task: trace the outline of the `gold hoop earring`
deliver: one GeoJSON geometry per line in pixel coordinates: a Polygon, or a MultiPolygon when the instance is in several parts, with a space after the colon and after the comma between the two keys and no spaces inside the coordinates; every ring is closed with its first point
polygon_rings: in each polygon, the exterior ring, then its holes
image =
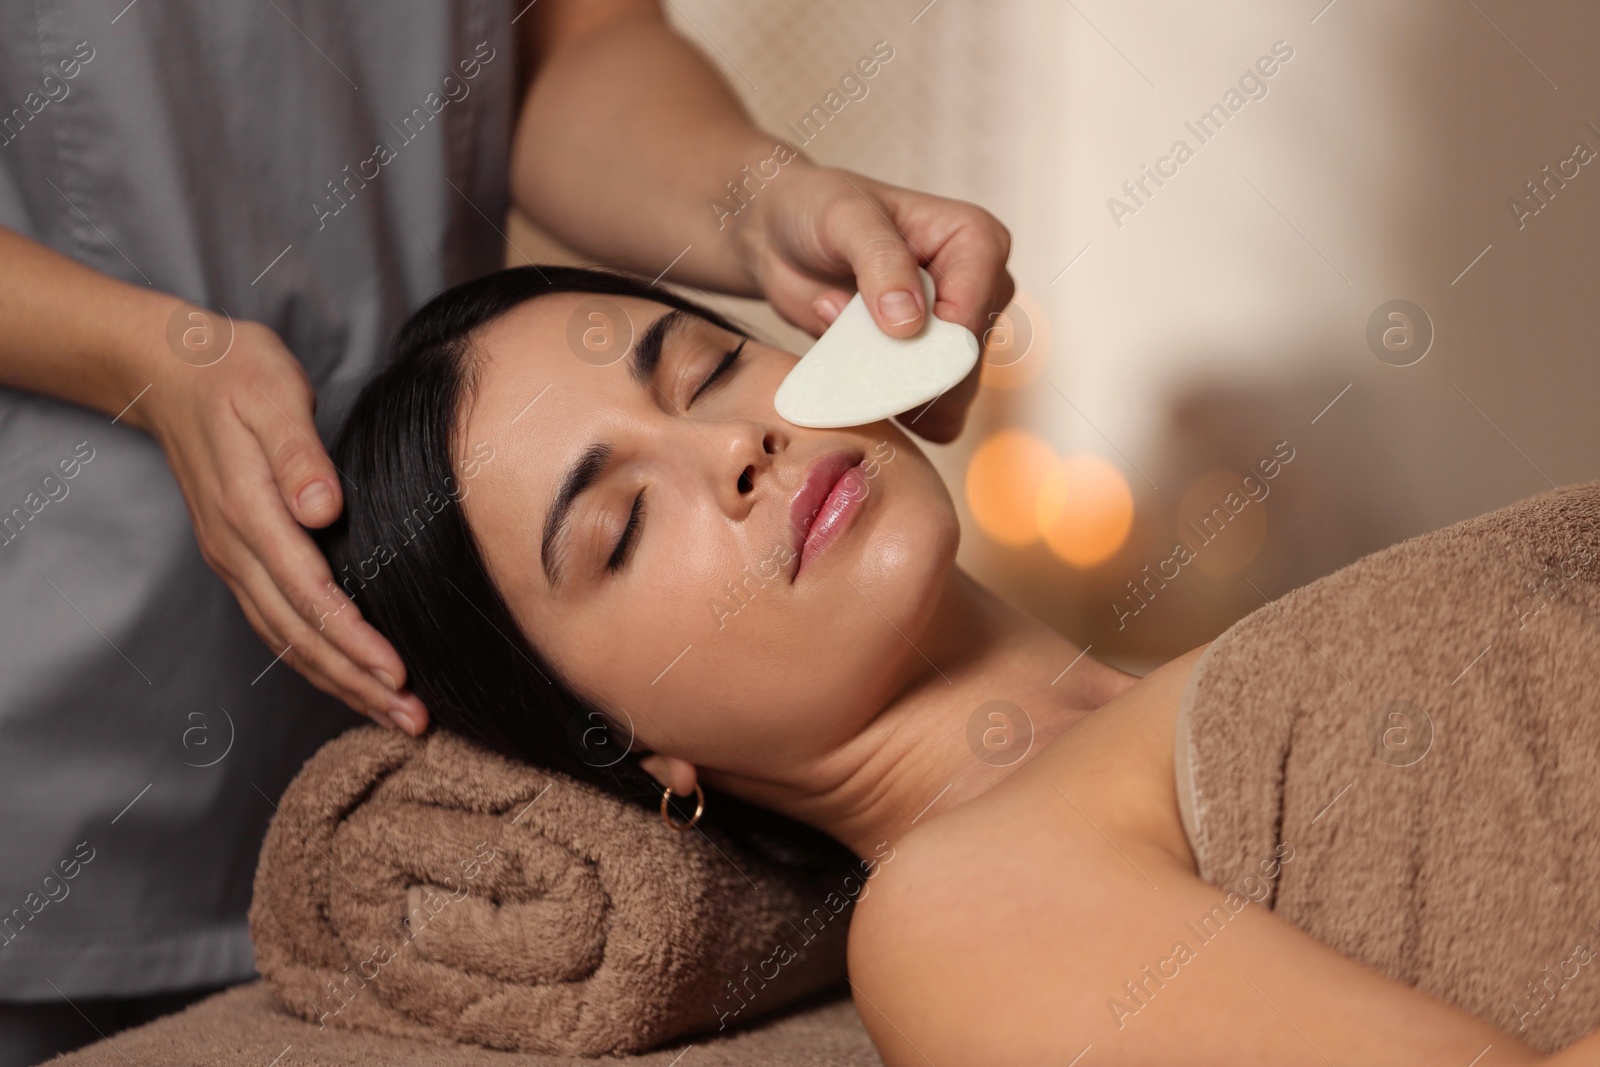
{"type": "Polygon", "coordinates": [[[673,794],[671,786],[666,787],[662,798],[660,811],[662,820],[670,827],[679,831],[684,831],[694,826],[705,809],[704,795],[700,785],[696,782],[694,789],[697,800],[697,804],[694,814],[687,822],[679,823],[673,821],[669,813],[668,802],[673,794]]]}

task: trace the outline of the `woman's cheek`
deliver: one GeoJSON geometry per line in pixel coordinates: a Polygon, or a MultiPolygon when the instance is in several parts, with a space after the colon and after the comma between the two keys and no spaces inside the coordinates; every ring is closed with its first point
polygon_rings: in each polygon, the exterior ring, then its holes
{"type": "Polygon", "coordinates": [[[754,609],[764,600],[771,600],[775,585],[787,579],[779,566],[782,557],[770,552],[760,552],[747,559],[731,548],[704,537],[686,539],[680,566],[672,568],[671,581],[657,601],[671,616],[657,621],[682,637],[683,642],[719,640],[735,625],[746,623],[755,615],[754,609]]]}

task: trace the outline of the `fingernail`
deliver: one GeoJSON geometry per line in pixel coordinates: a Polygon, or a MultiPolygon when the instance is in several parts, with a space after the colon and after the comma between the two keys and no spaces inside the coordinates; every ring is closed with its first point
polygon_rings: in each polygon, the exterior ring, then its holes
{"type": "Polygon", "coordinates": [[[373,668],[369,670],[373,676],[391,690],[397,690],[398,686],[395,680],[387,672],[380,668],[373,668]]]}
{"type": "Polygon", "coordinates": [[[823,296],[814,301],[813,308],[824,321],[830,324],[836,319],[842,310],[842,306],[837,299],[831,296],[823,296]]]}
{"type": "Polygon", "coordinates": [[[332,502],[332,492],[326,482],[319,480],[313,482],[301,490],[296,499],[297,506],[302,514],[310,514],[318,512],[332,502]]]}
{"type": "Polygon", "coordinates": [[[403,732],[413,733],[413,723],[408,713],[397,708],[387,711],[387,717],[392,723],[403,732]]]}
{"type": "Polygon", "coordinates": [[[911,293],[905,290],[895,290],[884,294],[879,300],[880,315],[892,325],[898,326],[912,321],[918,317],[920,313],[916,300],[911,293]]]}

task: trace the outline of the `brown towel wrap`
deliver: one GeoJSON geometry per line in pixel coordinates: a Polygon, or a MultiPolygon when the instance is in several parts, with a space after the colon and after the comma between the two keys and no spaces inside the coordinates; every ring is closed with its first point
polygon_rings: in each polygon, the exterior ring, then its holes
{"type": "Polygon", "coordinates": [[[1175,756],[1191,783],[1186,824],[1203,879],[1235,889],[1281,849],[1292,849],[1262,896],[1266,905],[1333,948],[1439,997],[1547,1052],[1600,1026],[1600,679],[1600,481],[1550,492],[1384,549],[1263,607],[1229,628],[1198,661],[1185,694],[1175,756]]]}
{"type": "Polygon", "coordinates": [[[329,743],[307,763],[282,798],[262,850],[251,916],[259,969],[283,1006],[312,1022],[440,1041],[461,1041],[510,1050],[587,1056],[641,1051],[682,1035],[744,1023],[843,980],[848,920],[862,869],[847,866],[824,881],[769,867],[734,848],[723,835],[671,831],[659,818],[592,787],[499,757],[443,731],[418,739],[373,727],[358,727],[329,743]]]}

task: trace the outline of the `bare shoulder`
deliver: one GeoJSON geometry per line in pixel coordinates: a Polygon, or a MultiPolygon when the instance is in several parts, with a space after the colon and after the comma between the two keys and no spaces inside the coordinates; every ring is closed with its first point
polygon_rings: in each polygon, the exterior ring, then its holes
{"type": "Polygon", "coordinates": [[[1508,1067],[1541,1062],[1519,1039],[1336,952],[1246,896],[1207,884],[1198,877],[1178,820],[1172,751],[1178,705],[1199,649],[1155,671],[1062,734],[996,788],[922,824],[892,844],[851,922],[848,963],[855,1005],[887,1067],[978,1062],[990,1067],[1083,1062],[1108,1067],[1176,1063],[1197,1067],[1236,1067],[1242,1063],[1319,1067],[1331,1061],[1389,1067],[1508,1067]]]}
{"type": "Polygon", "coordinates": [[[919,826],[893,843],[892,861],[878,867],[871,892],[859,900],[850,931],[849,968],[858,1009],[887,1065],[953,1061],[997,1063],[1068,1062],[1088,1040],[1071,1047],[1075,1030],[1087,1032],[1098,1019],[1103,1000],[1074,991],[1072,959],[1081,957],[1084,940],[1116,923],[1118,914],[1157,883],[1194,875],[1178,816],[1171,753],[1178,699],[1202,646],[1153,672],[1069,729],[999,786],[980,797],[919,826]],[[994,1032],[994,1020],[1006,1020],[1004,1037],[994,1032]]]}

